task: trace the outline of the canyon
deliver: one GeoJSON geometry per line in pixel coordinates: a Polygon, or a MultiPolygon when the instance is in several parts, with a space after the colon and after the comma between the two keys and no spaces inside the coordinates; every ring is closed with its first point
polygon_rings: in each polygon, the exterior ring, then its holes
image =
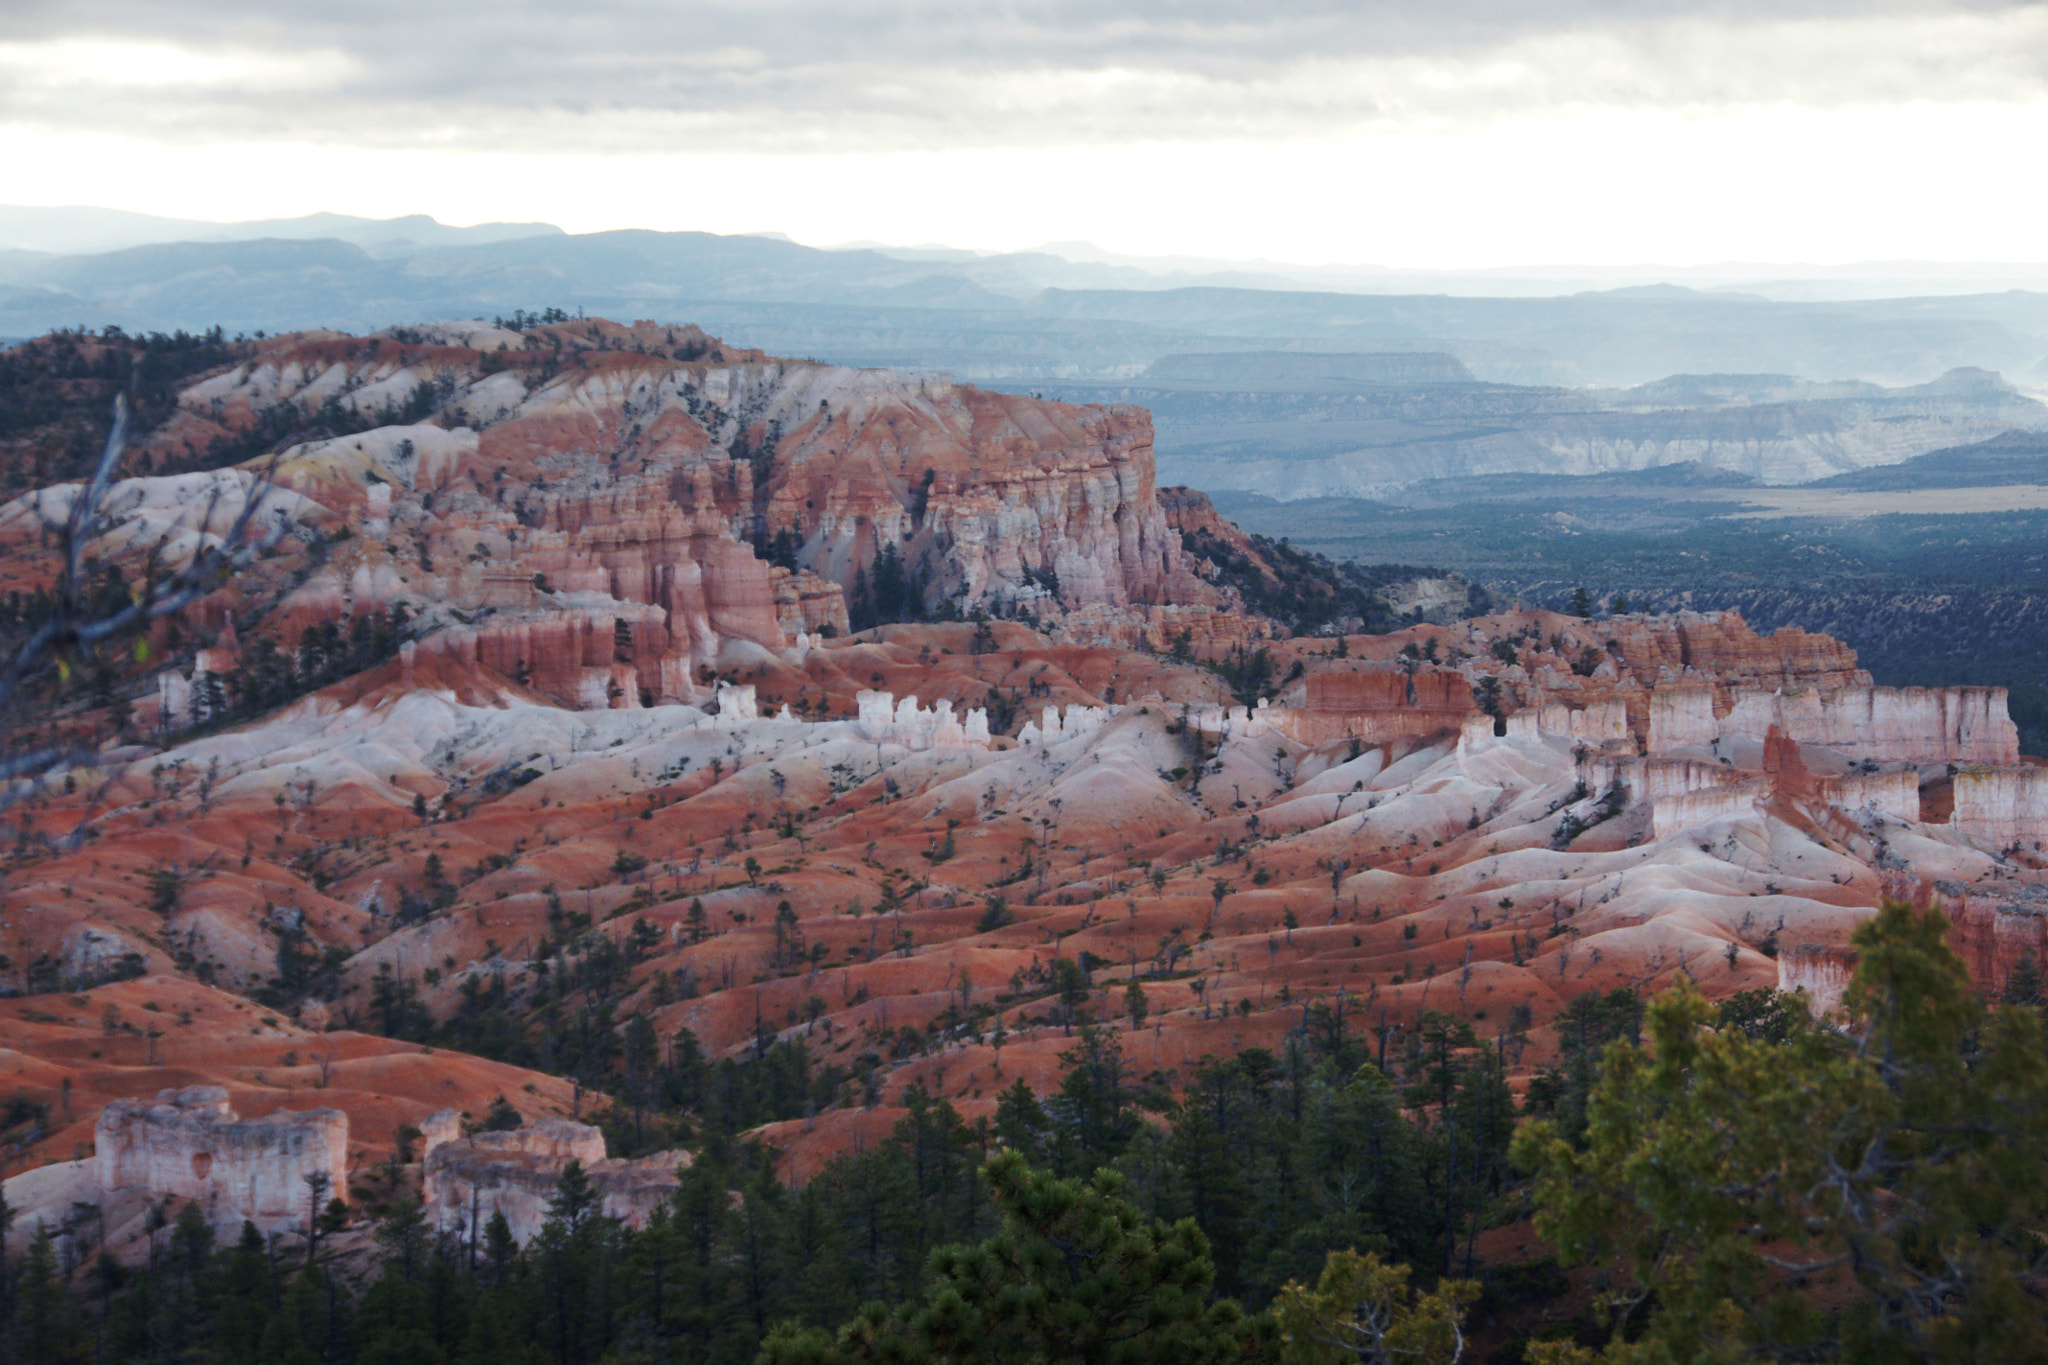
{"type": "Polygon", "coordinates": [[[1054,384],[1052,392],[1077,400],[1144,404],[1156,414],[1164,476],[1214,491],[1240,490],[1284,500],[1347,498],[1405,501],[1417,487],[1469,487],[1508,475],[1587,476],[1687,465],[1732,476],[1729,484],[1792,485],[1906,461],[1932,451],[2048,425],[2048,407],[1989,371],[1959,368],[1926,384],[1889,388],[1855,382],[1813,383],[1789,375],[1679,374],[1630,388],[1541,387],[1481,382],[1446,355],[1329,355],[1260,353],[1166,356],[1135,377],[1054,384]]]}
{"type": "MultiPolygon", "coordinates": [[[[1158,488],[1146,414],[989,393],[948,382],[771,358],[680,326],[579,320],[517,331],[481,323],[274,338],[180,390],[175,413],[137,439],[95,555],[136,575],[147,553],[177,563],[256,496],[264,545],[240,574],[155,626],[108,685],[131,714],[79,687],[52,695],[51,715],[95,750],[9,814],[21,831],[0,903],[0,1036],[11,1087],[48,1115],[6,1188],[21,1214],[134,1259],[149,1254],[137,1197],[293,1235],[306,1226],[306,1174],[324,1172],[353,1217],[415,1191],[436,1234],[470,1245],[495,1211],[521,1242],[536,1235],[572,1158],[610,1216],[638,1221],[675,1186],[698,1114],[647,1100],[684,1057],[740,1069],[783,1047],[814,1059],[817,1089],[746,1131],[794,1181],[886,1134],[912,1097],[944,1097],[972,1124],[1014,1083],[1049,1090],[1091,1020],[1134,1072],[1179,1085],[1203,1058],[1287,1046],[1317,1009],[1394,1039],[1448,1014],[1488,1037],[1517,1031],[1517,1085],[1558,1058],[1554,1019],[1586,992],[1803,988],[1823,1015],[1838,1004],[1848,937],[1888,894],[1946,906],[1980,987],[1996,992],[2039,939],[2048,779],[2023,756],[2002,688],[1879,688],[1839,640],[1791,628],[1761,635],[1733,611],[1601,614],[1401,607],[1395,631],[1296,635],[1246,602],[1278,581],[1279,548],[1245,536],[1196,494],[1158,488]],[[130,1210],[105,1233],[76,1221],[77,1204],[130,1210]]],[[[77,493],[58,486],[0,508],[0,561],[28,588],[55,581],[48,519],[77,493]]]]}

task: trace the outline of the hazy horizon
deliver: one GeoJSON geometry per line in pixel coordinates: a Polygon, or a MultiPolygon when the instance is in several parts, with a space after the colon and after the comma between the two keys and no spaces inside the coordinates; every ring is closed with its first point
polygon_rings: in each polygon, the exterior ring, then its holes
{"type": "Polygon", "coordinates": [[[2015,261],[2031,256],[2048,188],[2024,173],[2024,155],[2048,133],[2048,7],[1934,0],[1641,5],[1565,0],[1530,7],[1275,4],[1248,18],[1231,5],[1045,0],[992,13],[933,4],[591,4],[570,20],[532,0],[495,6],[486,24],[468,9],[377,2],[338,10],[294,0],[209,0],[173,7],[123,0],[27,1],[0,42],[0,138],[18,203],[102,205],[169,216],[241,220],[329,211],[379,218],[424,211],[448,222],[548,219],[573,232],[625,227],[782,232],[801,242],[953,242],[999,252],[1083,239],[1119,255],[1460,270],[1732,262],[2015,261]]]}
{"type": "MultiPolygon", "coordinates": [[[[1683,265],[1652,261],[1603,263],[1564,260],[1500,266],[1403,267],[1370,261],[1322,261],[1120,253],[1086,240],[1042,241],[1012,251],[973,243],[802,240],[775,228],[724,234],[784,241],[822,251],[874,251],[911,259],[988,261],[1010,256],[1041,256],[1139,271],[1164,283],[1250,283],[1258,286],[1368,293],[1433,292],[1483,296],[1490,288],[1517,297],[1669,285],[1712,293],[1758,292],[1775,299],[1821,301],[2048,289],[2048,260],[1980,261],[1901,259],[1844,262],[1729,260],[1683,265]]],[[[375,218],[320,211],[295,217],[254,219],[179,218],[95,205],[0,205],[0,249],[90,256],[144,245],[239,240],[268,235],[302,238],[331,234],[351,241],[417,248],[506,240],[531,233],[575,235],[548,221],[449,223],[422,212],[375,218]]],[[[687,231],[692,229],[648,229],[634,223],[614,230],[687,231]]]]}

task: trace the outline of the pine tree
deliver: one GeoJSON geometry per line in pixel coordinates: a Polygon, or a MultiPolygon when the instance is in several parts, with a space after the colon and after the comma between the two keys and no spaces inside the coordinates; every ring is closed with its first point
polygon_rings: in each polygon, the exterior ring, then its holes
{"type": "Polygon", "coordinates": [[[485,1263],[488,1268],[489,1283],[500,1287],[510,1283],[519,1254],[518,1247],[505,1214],[501,1210],[495,1210],[483,1229],[485,1263]]]}
{"type": "Polygon", "coordinates": [[[386,1261],[397,1268],[402,1276],[409,1278],[424,1264],[430,1245],[432,1235],[419,1202],[410,1198],[398,1200],[379,1223],[375,1233],[375,1240],[386,1261]]]}
{"type": "Polygon", "coordinates": [[[551,1220],[563,1223],[573,1234],[598,1206],[598,1194],[580,1160],[571,1158],[557,1181],[555,1194],[548,1205],[548,1215],[551,1220]]]}
{"type": "Polygon", "coordinates": [[[1275,1306],[1275,1318],[1282,1345],[1280,1360],[1286,1365],[1455,1365],[1463,1356],[1465,1341],[1462,1324],[1467,1307],[1478,1299],[1480,1286],[1471,1280],[1442,1280],[1426,1295],[1409,1288],[1410,1267],[1383,1262],[1377,1255],[1347,1249],[1331,1253],[1313,1290],[1293,1282],[1284,1287],[1275,1306]]]}
{"type": "MultiPolygon", "coordinates": [[[[1716,1014],[1685,979],[1650,1007],[1648,1048],[1609,1045],[1591,1098],[1583,1151],[1546,1119],[1526,1125],[1515,1141],[1516,1163],[1536,1171],[1537,1230],[1571,1260],[1598,1259],[1611,1281],[1605,1297],[1616,1340],[1605,1359],[1836,1358],[1847,1361],[2028,1359],[2048,1330],[2048,1308],[2021,1287],[2038,1275],[2048,1198],[2041,1153],[2048,1148],[2048,1074],[2040,1016],[2028,1008],[1986,1012],[1961,961],[1945,946],[1946,916],[1888,902],[1853,935],[1859,962],[1844,1001],[1853,1023],[1849,1036],[1809,1027],[1781,1042],[1711,1025],[1716,1014]],[[1845,1296],[1825,1314],[1799,1290],[1804,1276],[1831,1276],[1845,1296]]],[[[1562,1350],[1555,1362],[1592,1358],[1562,1350]]]]}
{"type": "Polygon", "coordinates": [[[982,1170],[1003,1219],[997,1234],[977,1245],[953,1245],[933,1253],[923,1299],[891,1309],[872,1304],[837,1333],[781,1326],[762,1345],[760,1365],[839,1365],[886,1361],[1116,1361],[1123,1365],[1190,1365],[1242,1360],[1258,1345],[1257,1329],[1234,1302],[1209,1297],[1214,1275],[1207,1239],[1190,1220],[1172,1224],[1144,1217],[1122,1198],[1123,1177],[1105,1169],[1086,1182],[1036,1171],[1015,1151],[994,1157],[982,1170]]]}
{"type": "Polygon", "coordinates": [[[82,1349],[87,1343],[76,1322],[76,1306],[60,1272],[54,1243],[48,1226],[39,1224],[23,1261],[16,1290],[14,1333],[19,1353],[13,1357],[25,1365],[69,1365],[84,1358],[82,1349]]]}
{"type": "Polygon", "coordinates": [[[2043,978],[2041,970],[2033,952],[2029,951],[2023,953],[2008,976],[2000,997],[2003,1004],[2037,1007],[2043,1004],[2043,978]]]}

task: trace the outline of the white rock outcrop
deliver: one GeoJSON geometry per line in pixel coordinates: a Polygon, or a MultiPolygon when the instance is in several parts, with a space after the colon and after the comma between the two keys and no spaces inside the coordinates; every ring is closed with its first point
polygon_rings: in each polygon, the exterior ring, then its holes
{"type": "Polygon", "coordinates": [[[477,1242],[494,1215],[503,1214],[515,1240],[524,1245],[539,1233],[557,1196],[560,1179],[571,1161],[579,1162],[597,1196],[599,1213],[638,1228],[679,1183],[678,1170],[691,1162],[689,1152],[669,1151],[637,1159],[609,1159],[600,1129],[563,1119],[541,1118],[515,1130],[463,1134],[459,1114],[442,1110],[423,1123],[425,1212],[433,1228],[468,1245],[477,1242]]]}
{"type": "Polygon", "coordinates": [[[1714,691],[1706,686],[1657,687],[1650,698],[1648,747],[1651,754],[1712,746],[1718,741],[1745,740],[1761,743],[1775,726],[1798,744],[1815,746],[1882,763],[1931,764],[2012,764],[2018,760],[2018,739],[2004,688],[1962,687],[1935,689],[1853,686],[1826,691],[1812,687],[1735,691],[1727,714],[1717,714],[1714,691]]]}
{"type": "Polygon", "coordinates": [[[2016,847],[2038,851],[2048,842],[2048,768],[2011,766],[2007,767],[1969,767],[1958,770],[1953,781],[1954,803],[1951,818],[1951,828],[1978,846],[1995,852],[2016,847]]]}
{"type": "Polygon", "coordinates": [[[201,1202],[215,1226],[241,1217],[268,1231],[304,1224],[312,1195],[306,1177],[325,1174],[330,1198],[345,1191],[348,1117],[338,1110],[283,1111],[257,1119],[241,1119],[230,1106],[227,1090],[214,1085],[161,1091],[153,1101],[112,1101],[102,1112],[97,1124],[95,1157],[99,1184],[107,1192],[135,1189],[201,1202]]]}
{"type": "Polygon", "coordinates": [[[936,700],[929,709],[921,708],[914,694],[899,701],[888,691],[862,690],[856,694],[858,732],[869,742],[895,744],[913,750],[940,748],[989,749],[991,740],[985,708],[971,708],[963,720],[955,716],[951,700],[936,700]]]}
{"type": "Polygon", "coordinates": [[[756,688],[753,684],[735,685],[720,680],[716,689],[719,722],[722,728],[730,728],[735,725],[760,719],[756,688]]]}

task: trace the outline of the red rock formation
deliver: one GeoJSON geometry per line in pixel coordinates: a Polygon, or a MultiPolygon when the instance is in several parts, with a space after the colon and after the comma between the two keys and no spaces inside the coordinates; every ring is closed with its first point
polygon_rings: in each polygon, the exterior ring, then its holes
{"type": "Polygon", "coordinates": [[[1245,623],[1173,618],[1219,605],[1222,596],[1195,576],[1155,492],[1149,416],[1140,409],[1075,406],[955,386],[947,381],[768,359],[686,329],[596,321],[511,335],[478,325],[437,329],[435,343],[314,333],[265,342],[247,363],[190,387],[179,400],[188,419],[240,431],[280,403],[310,411],[330,400],[371,418],[400,406],[423,383],[449,395],[437,423],[385,427],[293,448],[277,464],[276,479],[325,510],[306,514],[328,531],[348,526],[356,538],[288,592],[276,622],[287,644],[306,626],[395,604],[514,616],[484,627],[477,655],[490,668],[525,667],[540,692],[584,705],[607,690],[590,672],[629,662],[651,696],[689,695],[686,680],[738,640],[780,651],[799,633],[849,629],[848,600],[886,550],[924,592],[926,605],[1031,607],[1040,615],[1103,613],[1070,639],[1197,635],[1218,648],[1244,639],[1245,623]],[[601,635],[607,619],[627,623],[635,636],[608,659],[601,635]]]}
{"type": "Polygon", "coordinates": [[[1797,686],[1836,688],[1870,684],[1869,675],[1858,668],[1853,650],[1831,637],[1784,626],[1769,637],[1759,637],[1735,611],[1681,612],[1666,616],[1627,616],[1600,624],[1603,634],[1617,645],[1622,667],[1646,687],[1692,671],[1722,692],[1797,686]]]}
{"type": "Polygon", "coordinates": [[[1209,496],[1187,486],[1169,486],[1158,490],[1159,504],[1169,527],[1198,558],[1194,568],[1205,579],[1215,576],[1216,566],[1208,556],[1224,550],[1251,565],[1269,584],[1277,582],[1277,575],[1252,538],[1233,523],[1219,516],[1209,496]]]}
{"type": "Polygon", "coordinates": [[[1089,606],[1063,613],[1051,626],[1052,635],[1063,642],[1148,651],[1191,659],[1217,660],[1239,649],[1250,649],[1275,637],[1272,623],[1233,611],[1205,605],[1190,606],[1170,604],[1125,607],[1089,606]]]}
{"type": "Polygon", "coordinates": [[[1987,994],[1999,993],[2023,957],[2031,955],[2037,964],[2048,963],[2048,886],[2033,882],[2012,882],[1986,886],[1940,881],[1933,884],[1927,897],[1946,914],[1952,927],[1947,942],[1965,962],[1978,989],[1987,994]]]}
{"type": "Polygon", "coordinates": [[[1819,794],[1819,785],[1807,769],[1799,746],[1778,726],[1772,725],[1766,735],[1762,763],[1774,796],[1780,799],[1803,801],[1811,800],[1819,794]]]}
{"type": "MultiPolygon", "coordinates": [[[[1943,831],[1887,829],[1917,814],[1917,773],[1895,757],[1997,740],[1995,698],[1872,691],[1833,641],[1789,633],[1761,640],[1733,616],[1591,622],[1527,611],[1344,641],[1280,640],[1191,580],[1178,533],[1222,534],[1198,500],[1152,492],[1147,427],[1132,412],[1036,403],[894,376],[709,353],[708,338],[593,323],[608,351],[563,328],[498,341],[472,329],[417,346],[329,336],[282,344],[193,399],[192,420],[235,426],[274,401],[375,403],[445,375],[470,426],[386,428],[298,450],[284,473],[316,506],[282,547],[179,624],[187,649],[233,621],[246,661],[260,636],[407,605],[423,635],[392,661],[251,722],[110,760],[106,778],[23,809],[28,855],[5,887],[5,988],[37,995],[0,1008],[21,1089],[46,1102],[74,1075],[95,1103],[156,1088],[161,1064],[286,1102],[333,1102],[380,1136],[452,1103],[480,1111],[496,1093],[564,1115],[589,1093],[448,1051],[353,1035],[390,970],[442,1019],[488,990],[529,1038],[542,1029],[565,933],[629,941],[606,1005],[736,1057],[772,1028],[825,1054],[861,1038],[932,1039],[878,1074],[881,1103],[840,1105],[769,1135],[817,1156],[887,1129],[891,1102],[917,1083],[978,1118],[1012,1079],[1048,1085],[1072,1041],[1044,1022],[1052,949],[1099,965],[1089,1009],[1114,1019],[1125,975],[1140,977],[1155,1027],[1114,1035],[1133,1066],[1186,1076],[1196,1058],[1280,1043],[1310,1000],[1407,1023],[1439,1009],[1477,1020],[1528,1003],[1543,1064],[1545,1020],[1577,993],[1695,978],[1710,992],[1827,981],[1822,955],[1771,962],[1771,942],[1840,943],[1877,898],[1877,869],[1904,858],[1984,883],[2017,870],[1943,831]],[[1006,620],[889,625],[846,638],[846,593],[881,545],[956,600],[1033,606],[1049,631],[1006,620]],[[287,934],[333,975],[290,1021],[183,975],[267,993],[287,934]],[[1261,643],[1276,667],[1273,705],[1243,707],[1198,659],[1261,643]],[[99,1011],[161,1002],[166,1031],[104,1031],[99,1011]],[[717,716],[639,702],[704,698],[703,668],[719,674],[717,716]],[[1644,728],[1676,748],[1736,737],[1721,753],[1636,753],[1644,728]],[[314,1096],[329,1045],[357,1075],[314,1096]],[[1474,704],[1475,686],[1501,698],[1506,731],[1474,704]],[[148,906],[161,873],[177,886],[171,910],[148,906]],[[1004,733],[968,731],[977,707],[1004,733]],[[1865,772],[1862,745],[1895,770],[1865,772]]],[[[492,1189],[538,1216],[559,1151],[504,1179],[436,1151],[437,1221],[452,1229],[492,1189]]],[[[2016,819],[2029,807],[1985,788],[1957,803],[1966,820],[2016,819]]],[[[49,1138],[37,1158],[68,1155],[79,1131],[49,1138]]]]}
{"type": "Polygon", "coordinates": [[[1207,494],[1187,486],[1173,485],[1159,488],[1157,496],[1170,528],[1180,533],[1209,537],[1250,558],[1257,559],[1255,544],[1249,536],[1233,523],[1220,516],[1207,494]]]}
{"type": "Polygon", "coordinates": [[[1459,672],[1429,668],[1413,672],[1387,667],[1360,667],[1330,668],[1308,675],[1305,705],[1275,715],[1271,721],[1304,743],[1321,744],[1346,737],[1379,744],[1398,737],[1459,728],[1476,710],[1469,679],[1459,672]]]}

